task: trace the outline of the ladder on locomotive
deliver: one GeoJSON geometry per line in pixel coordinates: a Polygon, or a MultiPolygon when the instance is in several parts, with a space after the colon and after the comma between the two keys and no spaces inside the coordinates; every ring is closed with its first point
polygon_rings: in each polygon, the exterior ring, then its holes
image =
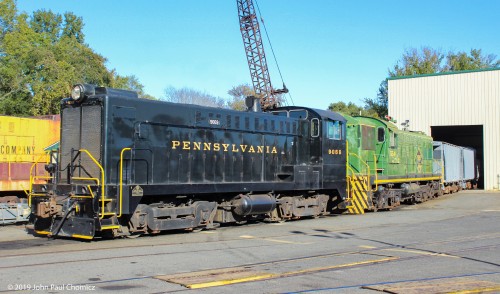
{"type": "MultiPolygon", "coordinates": [[[[352,214],[364,214],[365,210],[371,209],[371,198],[372,194],[370,180],[370,169],[368,164],[360,158],[357,154],[353,153],[349,154],[347,151],[346,177],[347,187],[347,197],[345,200],[347,210],[352,214]],[[350,156],[355,156],[358,160],[360,165],[362,165],[367,168],[363,171],[356,172],[353,166],[350,161],[350,156]]],[[[348,150],[348,146],[346,146],[346,150],[348,150]]]]}
{"type": "Polygon", "coordinates": [[[105,173],[102,166],[88,150],[84,149],[81,149],[77,151],[80,156],[83,153],[87,155],[100,170],[100,178],[86,177],[71,177],[71,182],[79,182],[81,183],[90,182],[90,184],[85,184],[86,188],[83,193],[70,196],[73,198],[89,198],[98,203],[99,210],[98,215],[99,215],[100,231],[118,229],[122,227],[118,224],[118,219],[121,215],[121,197],[119,200],[117,196],[106,196],[106,190],[105,173]]]}

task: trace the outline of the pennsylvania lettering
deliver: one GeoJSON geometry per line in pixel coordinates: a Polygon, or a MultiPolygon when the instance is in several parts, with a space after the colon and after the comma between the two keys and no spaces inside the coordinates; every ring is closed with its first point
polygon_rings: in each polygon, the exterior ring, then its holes
{"type": "Polygon", "coordinates": [[[217,143],[211,142],[201,142],[181,141],[177,141],[173,140],[171,143],[171,149],[177,149],[199,151],[216,151],[231,152],[264,153],[277,154],[277,148],[274,146],[252,145],[240,144],[217,143]]]}

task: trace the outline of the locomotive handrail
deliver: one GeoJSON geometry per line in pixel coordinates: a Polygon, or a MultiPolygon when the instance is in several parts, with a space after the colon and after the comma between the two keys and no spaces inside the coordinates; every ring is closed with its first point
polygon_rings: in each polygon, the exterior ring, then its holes
{"type": "Polygon", "coordinates": [[[377,163],[377,159],[376,154],[373,154],[374,160],[374,167],[375,175],[375,179],[374,184],[375,182],[375,188],[371,191],[375,192],[377,191],[378,185],[378,180],[377,163]]]}
{"type": "Polygon", "coordinates": [[[86,180],[95,181],[97,185],[100,185],[100,182],[98,178],[82,177],[73,177],[70,179],[75,180],[86,180]]]}
{"type": "MultiPolygon", "coordinates": [[[[95,181],[98,186],[100,185],[100,182],[98,178],[94,178],[80,177],[73,177],[70,179],[75,180],[86,180],[95,181]]],[[[89,191],[91,196],[90,197],[86,196],[80,196],[82,195],[77,196],[73,196],[71,197],[80,198],[89,198],[93,199],[95,197],[93,192],[90,186],[91,185],[87,185],[87,187],[89,191]]]]}
{"type": "Polygon", "coordinates": [[[46,154],[41,154],[38,158],[32,165],[30,168],[30,174],[29,172],[30,178],[30,183],[28,201],[28,206],[31,206],[31,200],[32,196],[41,196],[46,194],[38,194],[32,193],[34,180],[40,178],[45,178],[50,179],[53,177],[47,176],[33,176],[33,170],[36,165],[40,163],[40,159],[44,156],[46,156],[46,154]]]}
{"type": "MultiPolygon", "coordinates": [[[[28,201],[28,206],[31,206],[31,198],[34,197],[42,196],[46,196],[46,194],[34,193],[30,192],[32,191],[32,186],[34,182],[35,180],[40,179],[44,179],[49,180],[53,178],[50,176],[33,176],[32,179],[33,183],[32,183],[30,179],[30,190],[28,196],[29,194],[28,201]]],[[[26,191],[25,192],[26,194],[26,191]]]]}
{"type": "Polygon", "coordinates": [[[123,190],[123,157],[125,152],[127,151],[131,151],[132,149],[128,147],[121,149],[120,160],[120,179],[119,184],[120,188],[119,193],[119,203],[120,201],[119,208],[119,213],[117,216],[117,217],[121,217],[122,213],[122,208],[123,190]]]}
{"type": "MultiPolygon", "coordinates": [[[[368,186],[372,186],[370,184],[370,168],[368,164],[363,160],[355,153],[351,153],[349,154],[353,155],[358,158],[360,162],[367,166],[368,185],[368,186]]],[[[354,170],[351,169],[354,173],[355,174],[354,170]]]]}
{"type": "Polygon", "coordinates": [[[346,144],[345,151],[346,149],[346,177],[348,173],[349,163],[349,155],[348,142],[349,141],[345,140],[346,144]]]}
{"type": "Polygon", "coordinates": [[[102,212],[100,218],[101,220],[104,216],[105,212],[105,177],[104,170],[102,166],[92,155],[88,150],[84,149],[79,149],[79,152],[83,152],[87,154],[90,158],[99,168],[101,172],[101,187],[102,193],[101,191],[102,208],[102,212]]]}
{"type": "Polygon", "coordinates": [[[350,191],[350,187],[351,177],[350,176],[346,176],[347,186],[347,196],[349,200],[351,199],[350,195],[351,195],[350,191]]]}

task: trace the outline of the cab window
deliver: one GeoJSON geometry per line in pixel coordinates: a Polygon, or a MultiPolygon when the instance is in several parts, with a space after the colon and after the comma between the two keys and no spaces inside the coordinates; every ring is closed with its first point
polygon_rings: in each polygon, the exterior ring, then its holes
{"type": "Polygon", "coordinates": [[[390,147],[393,148],[397,148],[397,138],[398,138],[397,134],[391,131],[390,134],[390,147]]]}
{"type": "Polygon", "coordinates": [[[338,121],[327,121],[327,135],[328,139],[339,140],[343,139],[342,138],[342,123],[338,121]]]}
{"type": "Polygon", "coordinates": [[[304,110],[301,109],[297,110],[290,110],[289,113],[289,117],[291,118],[304,119],[308,118],[308,114],[307,110],[304,110]]]}
{"type": "Polygon", "coordinates": [[[379,144],[380,142],[384,142],[385,140],[385,128],[381,127],[380,127],[376,130],[378,130],[378,140],[379,144]]]}
{"type": "Polygon", "coordinates": [[[375,128],[371,126],[362,125],[361,127],[362,139],[362,149],[365,150],[375,150],[375,128]]]}
{"type": "Polygon", "coordinates": [[[318,137],[319,135],[319,119],[315,118],[314,117],[311,121],[311,137],[318,137]]]}
{"type": "Polygon", "coordinates": [[[288,112],[286,111],[272,111],[272,114],[275,115],[284,117],[288,117],[288,112]]]}

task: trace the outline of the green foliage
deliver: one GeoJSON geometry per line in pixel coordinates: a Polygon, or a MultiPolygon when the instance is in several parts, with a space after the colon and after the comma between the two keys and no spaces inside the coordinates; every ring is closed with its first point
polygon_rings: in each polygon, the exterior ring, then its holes
{"type": "Polygon", "coordinates": [[[15,2],[14,0],[4,0],[0,1],[0,42],[2,41],[3,37],[6,33],[12,29],[17,12],[15,2]]]}
{"type": "Polygon", "coordinates": [[[112,86],[137,91],[144,96],[152,97],[143,93],[143,87],[135,76],[120,76],[113,70],[108,70],[105,65],[107,59],[92,50],[89,46],[84,43],[83,24],[83,19],[67,11],[64,16],[48,11],[43,10],[35,11],[31,17],[25,14],[17,14],[14,0],[5,0],[0,3],[0,79],[0,114],[28,116],[59,113],[59,102],[61,98],[68,97],[74,83],[80,82],[104,86],[112,86]]]}
{"type": "Polygon", "coordinates": [[[378,118],[379,117],[377,113],[372,109],[365,108],[357,105],[351,102],[350,101],[347,105],[346,103],[341,101],[342,102],[331,103],[328,108],[328,110],[352,116],[365,116],[378,118]]]}
{"type": "MultiPolygon", "coordinates": [[[[415,75],[440,73],[452,71],[475,70],[489,68],[500,68],[500,62],[494,54],[484,55],[480,49],[471,49],[470,54],[463,52],[454,53],[449,51],[445,59],[443,52],[427,47],[423,47],[420,51],[414,48],[406,50],[401,59],[388,73],[390,77],[415,75]]],[[[380,84],[376,99],[370,98],[366,98],[362,101],[365,103],[365,109],[369,109],[375,111],[379,117],[383,117],[387,114],[388,102],[388,92],[387,79],[380,84]]]]}
{"type": "Polygon", "coordinates": [[[401,60],[394,66],[393,70],[389,70],[389,76],[393,77],[396,76],[405,76],[436,73],[441,71],[442,67],[441,63],[444,58],[444,54],[439,51],[440,50],[435,50],[429,47],[423,47],[420,52],[414,48],[406,50],[401,60]]]}
{"type": "Polygon", "coordinates": [[[495,68],[500,67],[500,60],[496,60],[496,56],[492,54],[486,55],[486,56],[482,54],[481,49],[471,49],[470,55],[464,52],[452,53],[454,52],[449,52],[446,58],[446,64],[443,71],[453,71],[470,70],[474,70],[488,68],[495,68]]]}
{"type": "Polygon", "coordinates": [[[129,76],[122,76],[118,75],[114,70],[112,72],[113,76],[113,80],[110,86],[114,88],[129,90],[137,92],[140,96],[144,95],[143,88],[145,87],[141,84],[140,84],[136,76],[133,75],[129,76]]]}
{"type": "Polygon", "coordinates": [[[377,116],[381,118],[385,117],[388,113],[388,85],[387,80],[383,80],[380,85],[379,88],[377,95],[377,98],[373,99],[374,98],[367,98],[363,99],[364,104],[365,104],[364,108],[368,110],[374,111],[377,115],[377,116]]]}
{"type": "Polygon", "coordinates": [[[454,53],[450,51],[446,56],[440,51],[427,47],[423,47],[420,51],[414,48],[405,50],[401,60],[397,62],[393,69],[389,71],[389,77],[440,73],[452,71],[473,70],[489,68],[496,68],[500,67],[500,62],[494,54],[484,55],[481,49],[471,49],[470,54],[463,52],[454,53]]]}
{"type": "Polygon", "coordinates": [[[84,25],[82,17],[78,17],[73,14],[69,12],[64,13],[65,23],[62,32],[61,31],[62,35],[63,36],[71,38],[75,38],[79,43],[83,43],[84,39],[83,29],[84,25]]]}

